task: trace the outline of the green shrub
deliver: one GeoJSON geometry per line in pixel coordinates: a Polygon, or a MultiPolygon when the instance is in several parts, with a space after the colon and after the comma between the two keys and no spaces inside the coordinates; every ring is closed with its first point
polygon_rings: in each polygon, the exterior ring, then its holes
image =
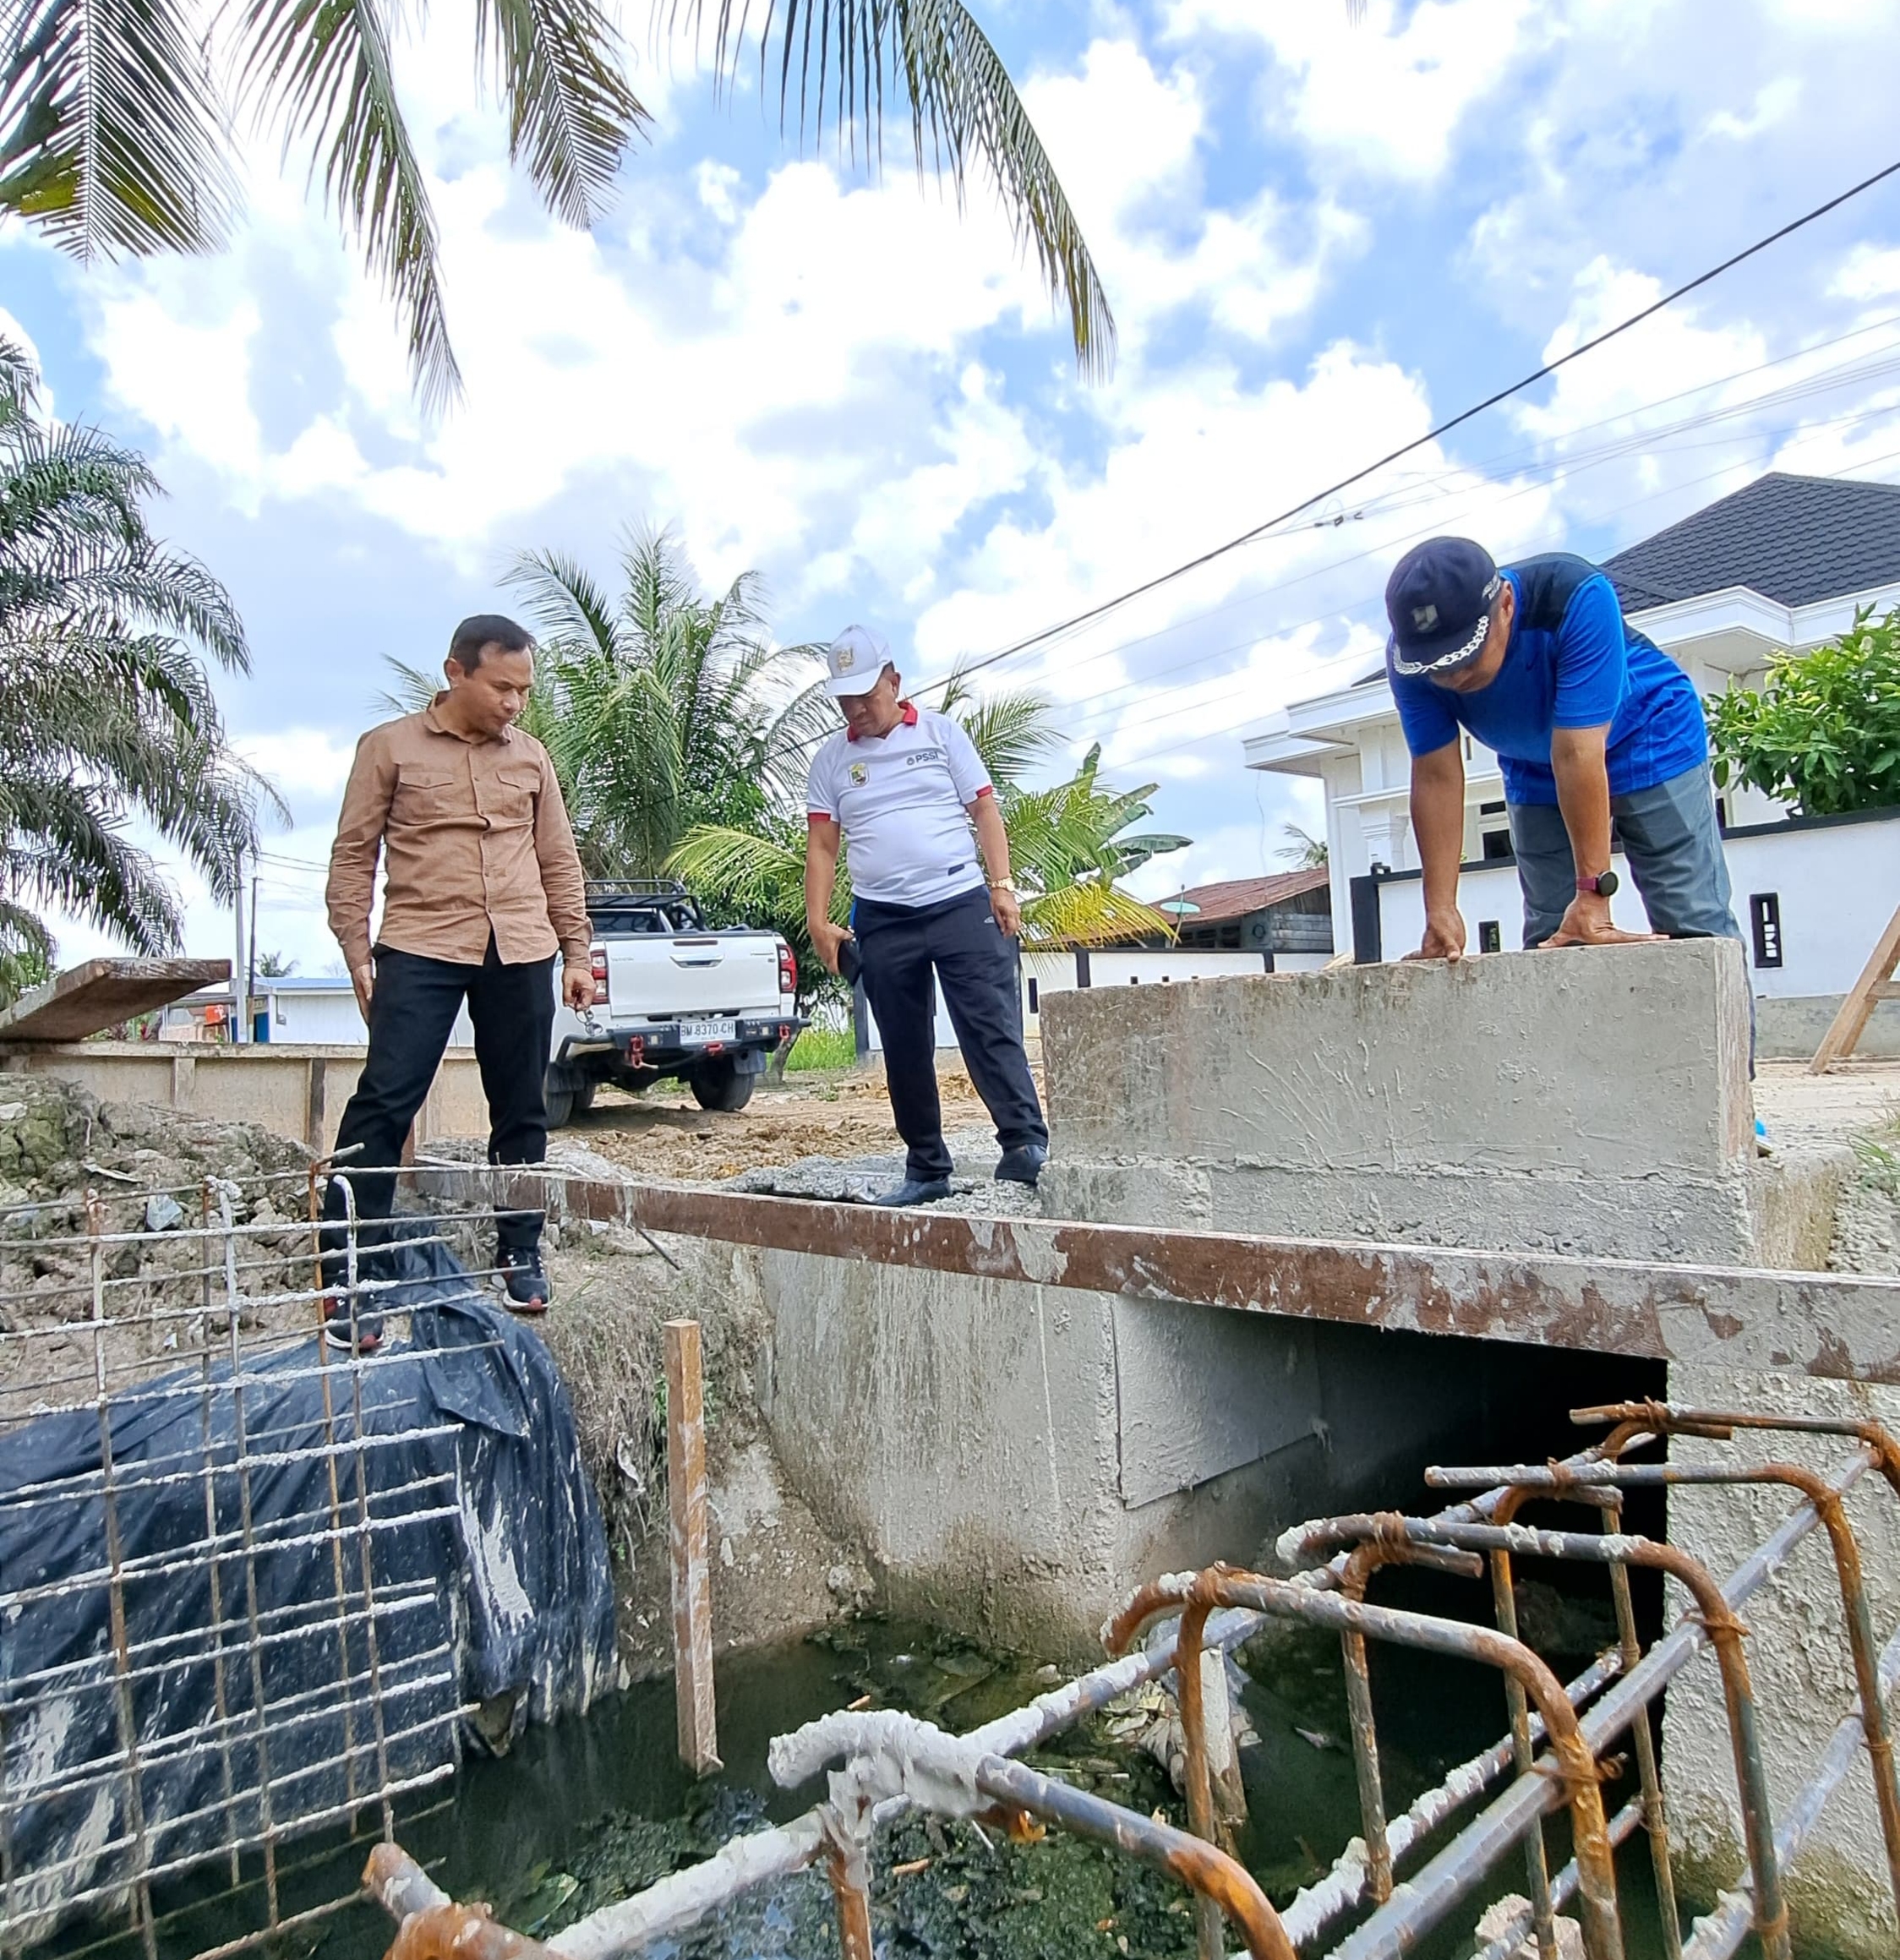
{"type": "Polygon", "coordinates": [[[1760,691],[1733,683],[1706,704],[1717,785],[1725,788],[1733,778],[1795,805],[1804,816],[1835,815],[1900,804],[1900,606],[1875,620],[1869,606],[1857,610],[1853,626],[1836,639],[1804,652],[1774,655],[1760,691]]]}
{"type": "Polygon", "coordinates": [[[855,1037],[851,1028],[809,1027],[800,1034],[791,1050],[786,1065],[788,1073],[841,1069],[852,1066],[856,1060],[855,1037]]]}

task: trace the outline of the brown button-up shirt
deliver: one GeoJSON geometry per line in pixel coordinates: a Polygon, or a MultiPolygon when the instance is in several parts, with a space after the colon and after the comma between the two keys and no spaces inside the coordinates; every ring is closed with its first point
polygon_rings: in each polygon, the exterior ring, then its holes
{"type": "Polygon", "coordinates": [[[407,953],[471,965],[483,962],[491,931],[504,964],[527,964],[560,950],[568,962],[587,963],[591,939],[583,875],[559,784],[544,747],[525,732],[511,727],[497,738],[469,740],[451,732],[437,713],[443,695],[429,708],[372,729],[360,740],[344,795],[325,889],[329,922],[352,973],[369,962],[371,913],[379,854],[386,858],[386,888],[377,943],[407,953]]]}

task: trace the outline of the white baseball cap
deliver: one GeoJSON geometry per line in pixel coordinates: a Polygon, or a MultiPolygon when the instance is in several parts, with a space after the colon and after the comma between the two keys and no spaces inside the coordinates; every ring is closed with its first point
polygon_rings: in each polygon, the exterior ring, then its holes
{"type": "Polygon", "coordinates": [[[854,696],[867,693],[876,685],[885,668],[892,664],[889,643],[876,631],[853,624],[842,631],[827,650],[827,676],[825,685],[833,697],[854,696]]]}

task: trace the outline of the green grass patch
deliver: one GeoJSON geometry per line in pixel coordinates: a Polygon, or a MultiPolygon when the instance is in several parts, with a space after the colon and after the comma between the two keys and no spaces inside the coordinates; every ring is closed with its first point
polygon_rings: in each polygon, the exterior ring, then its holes
{"type": "Polygon", "coordinates": [[[809,1027],[800,1034],[791,1050],[786,1066],[789,1073],[851,1067],[856,1059],[854,1031],[849,1028],[809,1027]]]}

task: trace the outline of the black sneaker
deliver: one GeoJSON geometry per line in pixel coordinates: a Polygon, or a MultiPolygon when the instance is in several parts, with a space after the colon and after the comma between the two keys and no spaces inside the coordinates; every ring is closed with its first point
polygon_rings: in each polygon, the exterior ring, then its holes
{"type": "Polygon", "coordinates": [[[326,1345],[338,1351],[367,1356],[375,1353],[381,1345],[383,1337],[380,1316],[358,1313],[353,1328],[347,1301],[333,1295],[325,1299],[322,1335],[326,1345]]]}
{"type": "Polygon", "coordinates": [[[545,1313],[551,1301],[552,1291],[538,1247],[503,1247],[497,1249],[496,1267],[503,1282],[508,1308],[517,1314],[532,1315],[545,1313]]]}

